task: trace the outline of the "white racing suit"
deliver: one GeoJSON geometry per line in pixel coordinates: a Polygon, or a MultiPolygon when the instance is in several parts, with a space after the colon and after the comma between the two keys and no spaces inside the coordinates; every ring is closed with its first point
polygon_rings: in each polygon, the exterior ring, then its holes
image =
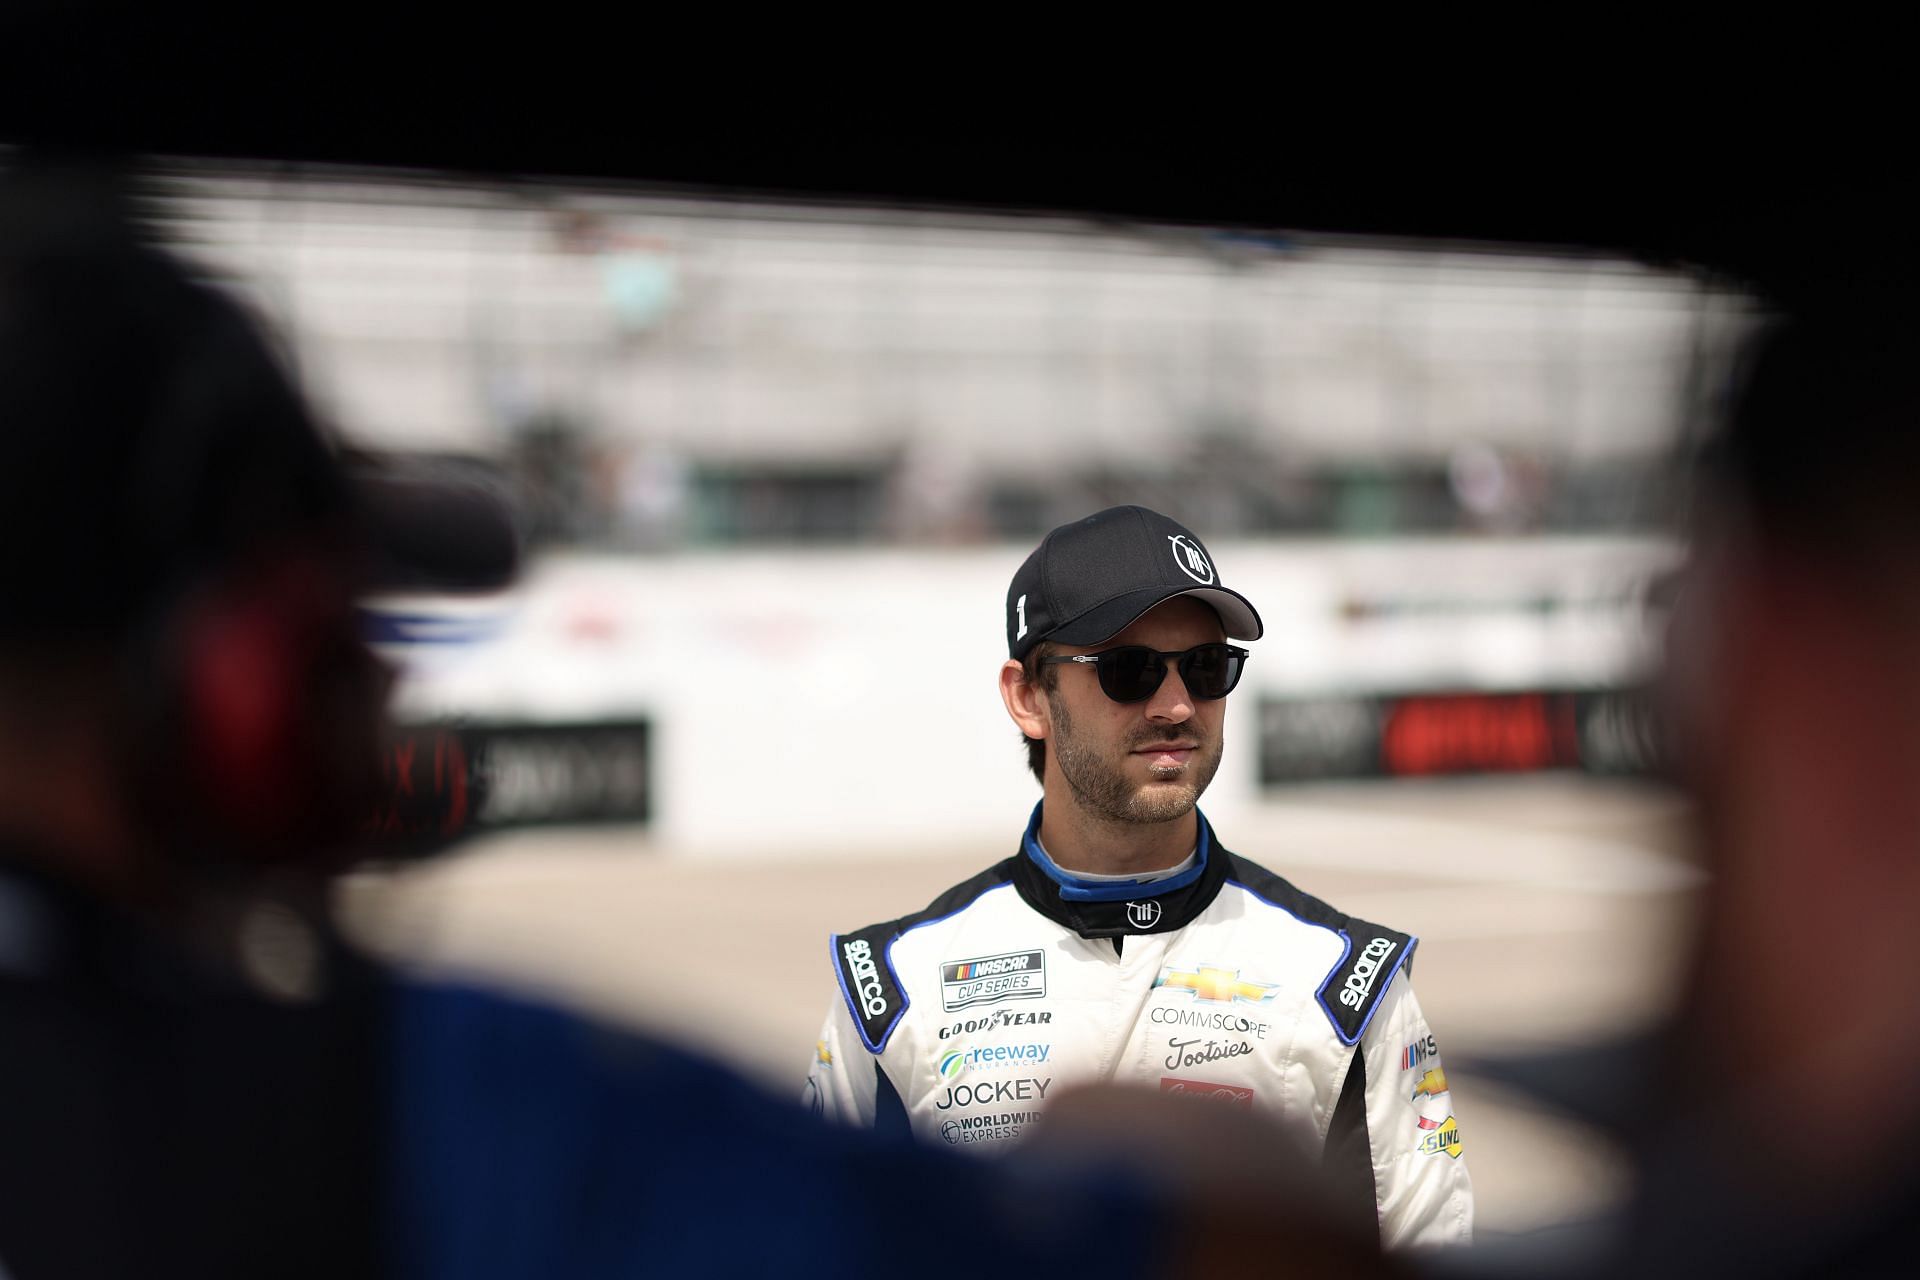
{"type": "Polygon", "coordinates": [[[829,940],[840,993],[829,1013],[804,1089],[808,1102],[824,1116],[882,1128],[909,1127],[920,1139],[988,1153],[1007,1147],[1041,1111],[1056,1083],[1138,1083],[1265,1112],[1323,1153],[1326,1185],[1391,1248],[1468,1241],[1473,1200],[1462,1145],[1437,1045],[1410,986],[1410,959],[1418,938],[1345,915],[1218,845],[1203,816],[1195,865],[1174,878],[1143,884],[1080,881],[1054,865],[1037,842],[1038,807],[1018,854],[943,894],[925,910],[829,940]]]}

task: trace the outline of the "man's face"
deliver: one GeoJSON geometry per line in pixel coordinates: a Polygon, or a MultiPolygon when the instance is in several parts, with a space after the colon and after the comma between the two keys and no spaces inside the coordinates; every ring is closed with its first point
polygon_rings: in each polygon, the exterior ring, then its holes
{"type": "MultiPolygon", "coordinates": [[[[1094,815],[1112,821],[1144,824],[1171,821],[1190,812],[1219,767],[1226,699],[1202,700],[1192,697],[1171,662],[1159,689],[1146,702],[1114,703],[1100,689],[1097,673],[1091,666],[1057,664],[1057,687],[1047,694],[1051,731],[1048,736],[1050,769],[1056,769],[1081,806],[1094,815]]],[[[1167,653],[1225,639],[1218,617],[1210,607],[1190,597],[1175,597],[1152,610],[1106,642],[1090,647],[1059,646],[1060,655],[1095,653],[1126,645],[1141,645],[1167,653]]]]}

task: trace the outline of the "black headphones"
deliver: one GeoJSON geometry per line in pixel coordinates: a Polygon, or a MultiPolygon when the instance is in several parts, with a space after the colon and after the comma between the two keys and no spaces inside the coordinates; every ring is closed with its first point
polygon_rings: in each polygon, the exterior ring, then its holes
{"type": "Polygon", "coordinates": [[[125,797],[138,833],[180,859],[299,859],[351,842],[379,808],[389,671],[363,640],[355,599],[376,574],[479,589],[500,585],[517,564],[518,539],[498,495],[480,487],[401,482],[367,483],[326,439],[266,335],[240,304],[143,239],[127,192],[51,173],[0,179],[0,507],[12,538],[0,560],[0,639],[34,650],[109,656],[123,674],[111,695],[125,797]]]}
{"type": "Polygon", "coordinates": [[[129,704],[146,712],[132,727],[130,762],[140,808],[170,855],[192,861],[299,861],[341,849],[358,833],[379,797],[389,671],[360,638],[348,557],[319,541],[271,547],[222,573],[206,576],[170,603],[131,654],[135,690],[129,704]]]}

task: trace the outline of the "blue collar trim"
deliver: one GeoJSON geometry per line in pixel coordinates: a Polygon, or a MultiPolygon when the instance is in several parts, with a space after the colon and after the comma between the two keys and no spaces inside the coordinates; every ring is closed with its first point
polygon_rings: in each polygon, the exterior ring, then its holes
{"type": "Polygon", "coordinates": [[[1042,802],[1036,804],[1023,837],[1023,851],[1059,888],[1060,897],[1069,901],[1106,902],[1131,900],[1147,897],[1156,897],[1184,888],[1198,880],[1205,870],[1210,852],[1210,830],[1204,816],[1198,814],[1198,843],[1194,865],[1176,876],[1150,881],[1086,881],[1076,877],[1053,862],[1043,849],[1038,838],[1043,806],[1042,802]]]}

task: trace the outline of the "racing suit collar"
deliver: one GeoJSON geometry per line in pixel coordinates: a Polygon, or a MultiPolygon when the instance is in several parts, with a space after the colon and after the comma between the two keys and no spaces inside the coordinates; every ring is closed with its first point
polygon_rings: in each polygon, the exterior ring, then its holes
{"type": "Polygon", "coordinates": [[[1054,863],[1041,847],[1038,836],[1044,804],[1036,804],[1023,837],[1020,857],[1013,858],[1013,883],[1025,902],[1044,916],[1088,939],[1169,931],[1186,925],[1214,900],[1225,878],[1225,864],[1204,814],[1197,814],[1199,833],[1194,866],[1175,876],[1143,883],[1084,881],[1054,863]]]}

